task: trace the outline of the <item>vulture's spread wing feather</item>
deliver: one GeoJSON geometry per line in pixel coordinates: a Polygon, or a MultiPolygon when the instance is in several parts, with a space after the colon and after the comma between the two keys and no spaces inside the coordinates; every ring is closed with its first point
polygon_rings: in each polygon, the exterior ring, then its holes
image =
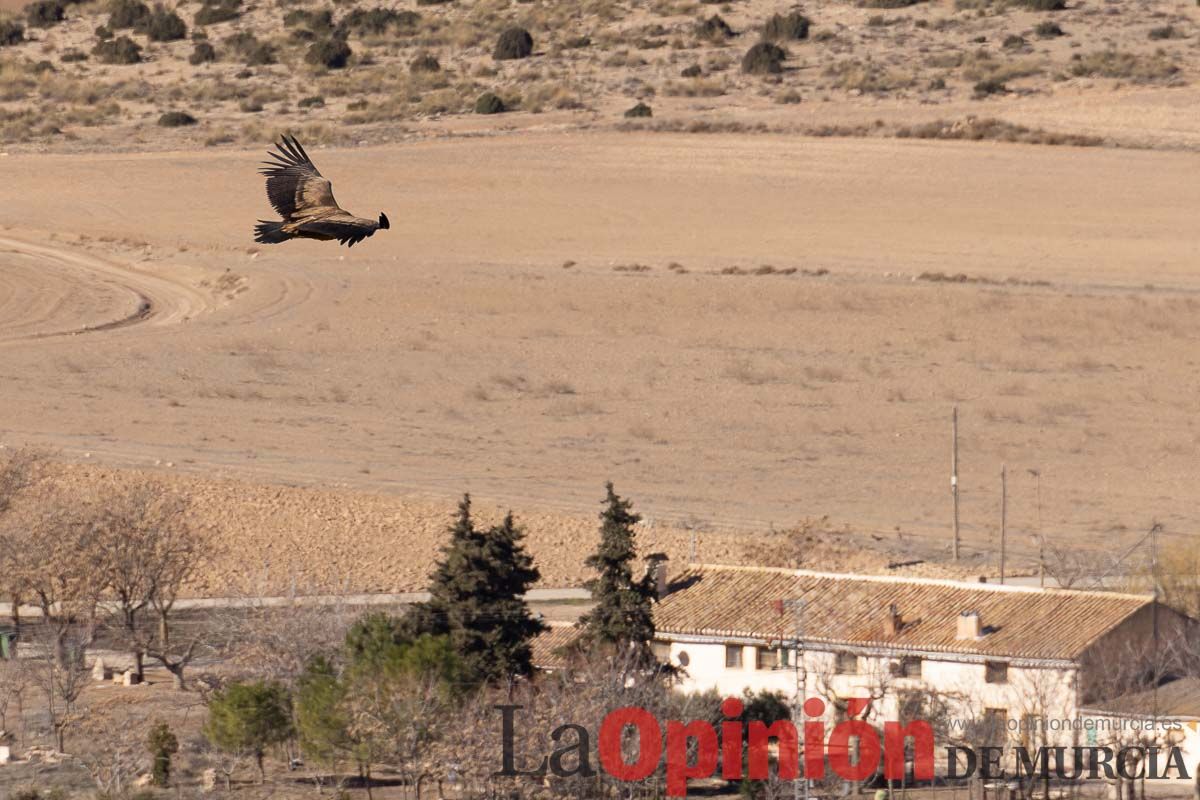
{"type": "Polygon", "coordinates": [[[302,232],[338,240],[342,244],[351,246],[374,234],[379,226],[376,221],[359,218],[344,213],[329,218],[302,223],[299,228],[302,232]]]}
{"type": "Polygon", "coordinates": [[[285,220],[320,209],[341,210],[333,196],[330,181],[322,176],[295,137],[284,136],[277,146],[277,152],[271,152],[260,173],[267,176],[266,188],[270,203],[285,220]]]}

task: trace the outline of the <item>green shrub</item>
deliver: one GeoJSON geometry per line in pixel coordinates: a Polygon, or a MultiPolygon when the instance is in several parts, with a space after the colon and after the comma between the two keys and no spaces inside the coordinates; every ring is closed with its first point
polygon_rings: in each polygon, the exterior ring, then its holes
{"type": "Polygon", "coordinates": [[[193,22],[197,25],[204,25],[215,24],[236,19],[241,15],[240,0],[205,0],[202,6],[195,14],[193,22]]]}
{"type": "Polygon", "coordinates": [[[409,68],[411,73],[435,73],[441,70],[440,62],[433,54],[423,53],[417,55],[410,64],[409,68]]]}
{"type": "Polygon", "coordinates": [[[492,92],[484,92],[477,100],[474,107],[475,114],[497,114],[505,112],[507,110],[505,105],[501,98],[492,92]]]}
{"type": "Polygon", "coordinates": [[[141,62],[141,48],[137,43],[125,36],[121,36],[115,39],[98,42],[93,49],[92,53],[102,64],[133,64],[141,62]]]}
{"type": "Polygon", "coordinates": [[[1064,30],[1055,22],[1047,20],[1037,24],[1034,29],[1034,33],[1041,38],[1052,38],[1064,36],[1065,34],[1064,30]]]}
{"type": "Polygon", "coordinates": [[[624,117],[629,118],[647,118],[652,117],[652,108],[643,102],[639,102],[635,105],[624,112],[624,117]]]}
{"type": "Polygon", "coordinates": [[[414,33],[421,19],[420,13],[408,10],[399,11],[383,8],[362,9],[356,8],[343,18],[338,27],[343,34],[352,32],[360,36],[374,35],[379,36],[391,31],[404,34],[414,33]]]}
{"type": "Polygon", "coordinates": [[[260,681],[253,683],[233,683],[213,694],[208,703],[209,716],[204,728],[205,736],[219,749],[230,752],[248,752],[254,756],[259,771],[260,783],[265,780],[264,757],[268,748],[288,740],[295,733],[291,717],[291,700],[286,688],[277,683],[260,681]]]}
{"type": "Polygon", "coordinates": [[[283,20],[285,27],[303,27],[315,33],[330,33],[333,29],[332,11],[328,9],[313,11],[302,9],[295,9],[285,14],[283,20]]]}
{"type": "Polygon", "coordinates": [[[27,23],[32,27],[40,27],[45,28],[50,27],[65,19],[65,2],[61,0],[38,0],[25,6],[25,12],[27,23]]]}
{"type": "Polygon", "coordinates": [[[216,61],[216,52],[214,47],[207,41],[197,41],[194,45],[193,51],[188,59],[189,64],[195,66],[216,61]]]}
{"type": "Polygon", "coordinates": [[[94,32],[96,37],[99,41],[107,41],[112,39],[113,35],[112,31],[106,26],[101,25],[96,27],[94,32]]]}
{"type": "Polygon", "coordinates": [[[742,71],[747,74],[778,74],[782,72],[782,63],[787,57],[786,50],[770,42],[759,42],[752,46],[743,57],[741,64],[742,71]]]}
{"type": "Polygon", "coordinates": [[[16,45],[24,41],[24,28],[22,24],[14,20],[0,21],[0,47],[16,45]]]}
{"type": "Polygon", "coordinates": [[[352,55],[352,51],[345,39],[338,37],[331,37],[313,43],[308,50],[305,57],[307,63],[317,66],[321,66],[331,69],[339,69],[344,68],[352,55]]]}
{"type": "Polygon", "coordinates": [[[493,59],[498,60],[507,60],[522,59],[530,56],[533,51],[533,40],[531,34],[523,28],[515,27],[504,31],[499,37],[493,52],[493,59]]]}
{"type": "Polygon", "coordinates": [[[702,38],[714,41],[721,41],[733,37],[735,33],[722,17],[718,15],[714,15],[699,23],[697,27],[697,35],[702,38]]]}
{"type": "Polygon", "coordinates": [[[693,64],[681,70],[680,75],[685,78],[690,78],[701,77],[703,74],[703,68],[698,64],[693,64]]]}
{"type": "Polygon", "coordinates": [[[808,37],[811,21],[797,10],[785,15],[775,14],[764,24],[762,35],[763,41],[781,41],[802,40],[808,37]]]}
{"type": "Polygon", "coordinates": [[[1018,50],[1023,48],[1028,44],[1024,37],[1016,34],[1011,34],[1006,36],[1002,43],[1003,49],[1018,50]]]}
{"type": "Polygon", "coordinates": [[[161,115],[157,122],[158,125],[164,127],[178,127],[189,126],[197,124],[197,119],[187,112],[179,111],[170,111],[161,115]]]}
{"type": "Polygon", "coordinates": [[[185,38],[187,34],[187,28],[184,22],[175,11],[166,9],[162,4],[156,4],[149,18],[140,30],[146,34],[150,41],[162,42],[177,41],[185,38]]]}
{"type": "Polygon", "coordinates": [[[140,0],[113,0],[109,6],[109,19],[106,27],[111,30],[116,30],[142,27],[149,20],[151,12],[148,6],[140,0]]]}
{"type": "Polygon", "coordinates": [[[994,79],[986,79],[976,83],[974,87],[974,95],[977,100],[994,94],[1004,94],[1008,92],[1008,89],[1004,82],[994,79]]]}
{"type": "Polygon", "coordinates": [[[1066,9],[1066,4],[1065,0],[1015,0],[1015,4],[1033,11],[1054,11],[1066,9]]]}

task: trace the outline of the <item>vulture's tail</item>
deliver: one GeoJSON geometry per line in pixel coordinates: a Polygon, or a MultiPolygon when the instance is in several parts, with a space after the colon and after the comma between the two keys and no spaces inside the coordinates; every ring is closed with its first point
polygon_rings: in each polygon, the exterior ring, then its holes
{"type": "Polygon", "coordinates": [[[272,244],[282,243],[293,237],[283,231],[285,223],[281,222],[260,221],[255,228],[255,241],[259,243],[272,244]]]}

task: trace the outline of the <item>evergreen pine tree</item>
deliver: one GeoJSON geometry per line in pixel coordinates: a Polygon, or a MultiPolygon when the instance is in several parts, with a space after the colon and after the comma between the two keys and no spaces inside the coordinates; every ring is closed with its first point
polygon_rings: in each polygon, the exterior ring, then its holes
{"type": "Polygon", "coordinates": [[[433,575],[430,601],[413,612],[432,633],[448,633],[461,660],[466,679],[480,683],[498,683],[515,676],[529,675],[532,670],[530,641],[545,627],[531,616],[523,596],[541,575],[522,545],[523,534],[516,526],[510,513],[501,524],[483,532],[477,530],[470,514],[470,499],[468,494],[460,503],[458,516],[450,530],[451,538],[433,575]]]}
{"type": "Polygon", "coordinates": [[[601,539],[598,550],[586,560],[585,564],[599,572],[599,576],[585,584],[596,603],[595,607],[580,619],[583,643],[624,648],[634,647],[644,656],[649,656],[649,643],[654,636],[653,607],[655,592],[653,577],[649,575],[635,581],[633,575],[633,564],[636,554],[634,525],[642,518],[632,511],[631,502],[620,498],[614,491],[613,485],[610,481],[607,486],[606,506],[601,515],[601,539]]]}

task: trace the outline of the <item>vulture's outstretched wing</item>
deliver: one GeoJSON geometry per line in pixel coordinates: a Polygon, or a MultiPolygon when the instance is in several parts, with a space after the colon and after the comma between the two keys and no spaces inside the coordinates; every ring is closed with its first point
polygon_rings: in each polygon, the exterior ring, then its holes
{"type": "Polygon", "coordinates": [[[304,216],[316,209],[341,210],[333,196],[330,181],[322,176],[295,137],[284,136],[276,146],[278,152],[270,152],[269,157],[274,160],[265,162],[259,173],[267,176],[266,188],[270,203],[286,221],[298,215],[304,216]]]}
{"type": "Polygon", "coordinates": [[[334,217],[302,223],[298,228],[301,232],[334,239],[350,247],[375,233],[379,228],[378,222],[356,217],[344,213],[334,217]]]}

